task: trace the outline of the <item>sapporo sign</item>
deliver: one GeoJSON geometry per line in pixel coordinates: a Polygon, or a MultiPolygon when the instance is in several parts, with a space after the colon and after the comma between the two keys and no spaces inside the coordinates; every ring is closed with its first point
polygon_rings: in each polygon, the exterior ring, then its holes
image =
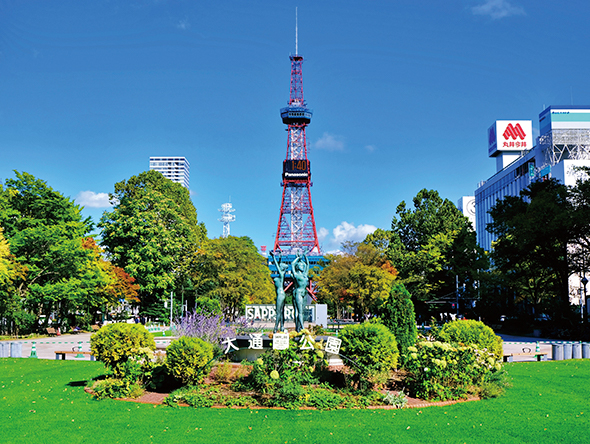
{"type": "MultiPolygon", "coordinates": [[[[276,317],[276,305],[246,305],[246,318],[251,321],[275,321],[276,317]]],[[[304,310],[304,321],[311,322],[315,322],[315,305],[307,305],[304,310]]],[[[294,308],[291,306],[285,306],[284,311],[285,316],[284,317],[285,321],[294,321],[294,308]]]]}

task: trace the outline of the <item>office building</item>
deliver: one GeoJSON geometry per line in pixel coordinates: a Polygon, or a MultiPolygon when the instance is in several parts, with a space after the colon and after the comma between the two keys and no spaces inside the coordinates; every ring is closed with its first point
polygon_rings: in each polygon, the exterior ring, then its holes
{"type": "Polygon", "coordinates": [[[185,157],[150,157],[149,165],[150,169],[158,171],[166,177],[174,182],[179,183],[189,190],[189,173],[190,165],[188,161],[185,157]]]}
{"type": "MultiPolygon", "coordinates": [[[[486,181],[481,182],[475,192],[476,232],[479,245],[487,251],[491,251],[494,236],[485,229],[492,220],[489,211],[497,202],[507,196],[517,196],[534,181],[553,177],[566,185],[574,185],[581,174],[576,167],[590,166],[590,106],[552,106],[539,113],[539,137],[534,145],[532,134],[532,121],[506,120],[496,121],[488,131],[488,155],[496,160],[497,172],[486,181]]],[[[579,277],[573,276],[570,280],[571,303],[580,303],[576,300],[579,287],[579,277]]]]}

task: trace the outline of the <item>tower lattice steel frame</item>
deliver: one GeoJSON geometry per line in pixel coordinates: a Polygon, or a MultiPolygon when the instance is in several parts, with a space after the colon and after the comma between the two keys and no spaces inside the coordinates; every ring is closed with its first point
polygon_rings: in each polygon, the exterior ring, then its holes
{"type": "Polygon", "coordinates": [[[274,251],[280,251],[284,254],[295,254],[299,252],[315,255],[321,255],[317,234],[311,197],[311,175],[310,162],[307,157],[306,127],[311,121],[312,111],[308,109],[304,100],[302,70],[303,56],[296,54],[290,56],[291,66],[290,98],[287,107],[281,109],[282,122],[288,126],[287,149],[286,158],[283,164],[282,186],[283,190],[278,227],[274,245],[274,251]]]}

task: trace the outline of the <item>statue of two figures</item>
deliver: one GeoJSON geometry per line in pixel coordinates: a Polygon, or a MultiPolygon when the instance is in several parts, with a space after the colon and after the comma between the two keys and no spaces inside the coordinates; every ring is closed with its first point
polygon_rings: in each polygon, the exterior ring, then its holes
{"type": "MultiPolygon", "coordinates": [[[[306,255],[298,252],[291,265],[294,286],[293,295],[293,301],[295,325],[296,331],[300,332],[303,328],[305,303],[308,283],[309,283],[309,261],[306,255]]],[[[274,280],[277,295],[276,304],[276,318],[274,332],[280,331],[284,331],[284,308],[286,295],[284,285],[285,276],[288,269],[288,265],[282,262],[282,256],[279,252],[278,260],[273,251],[270,254],[276,267],[278,275],[274,280]]]]}

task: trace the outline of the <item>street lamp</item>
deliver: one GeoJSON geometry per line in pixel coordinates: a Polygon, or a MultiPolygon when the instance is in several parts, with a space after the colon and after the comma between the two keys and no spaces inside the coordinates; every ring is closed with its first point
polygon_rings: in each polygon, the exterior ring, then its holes
{"type": "Polygon", "coordinates": [[[581,302],[581,310],[582,322],[585,322],[586,317],[584,311],[585,311],[586,297],[586,288],[588,281],[588,279],[584,276],[581,281],[582,285],[583,283],[584,290],[584,294],[583,299],[581,302]]]}

